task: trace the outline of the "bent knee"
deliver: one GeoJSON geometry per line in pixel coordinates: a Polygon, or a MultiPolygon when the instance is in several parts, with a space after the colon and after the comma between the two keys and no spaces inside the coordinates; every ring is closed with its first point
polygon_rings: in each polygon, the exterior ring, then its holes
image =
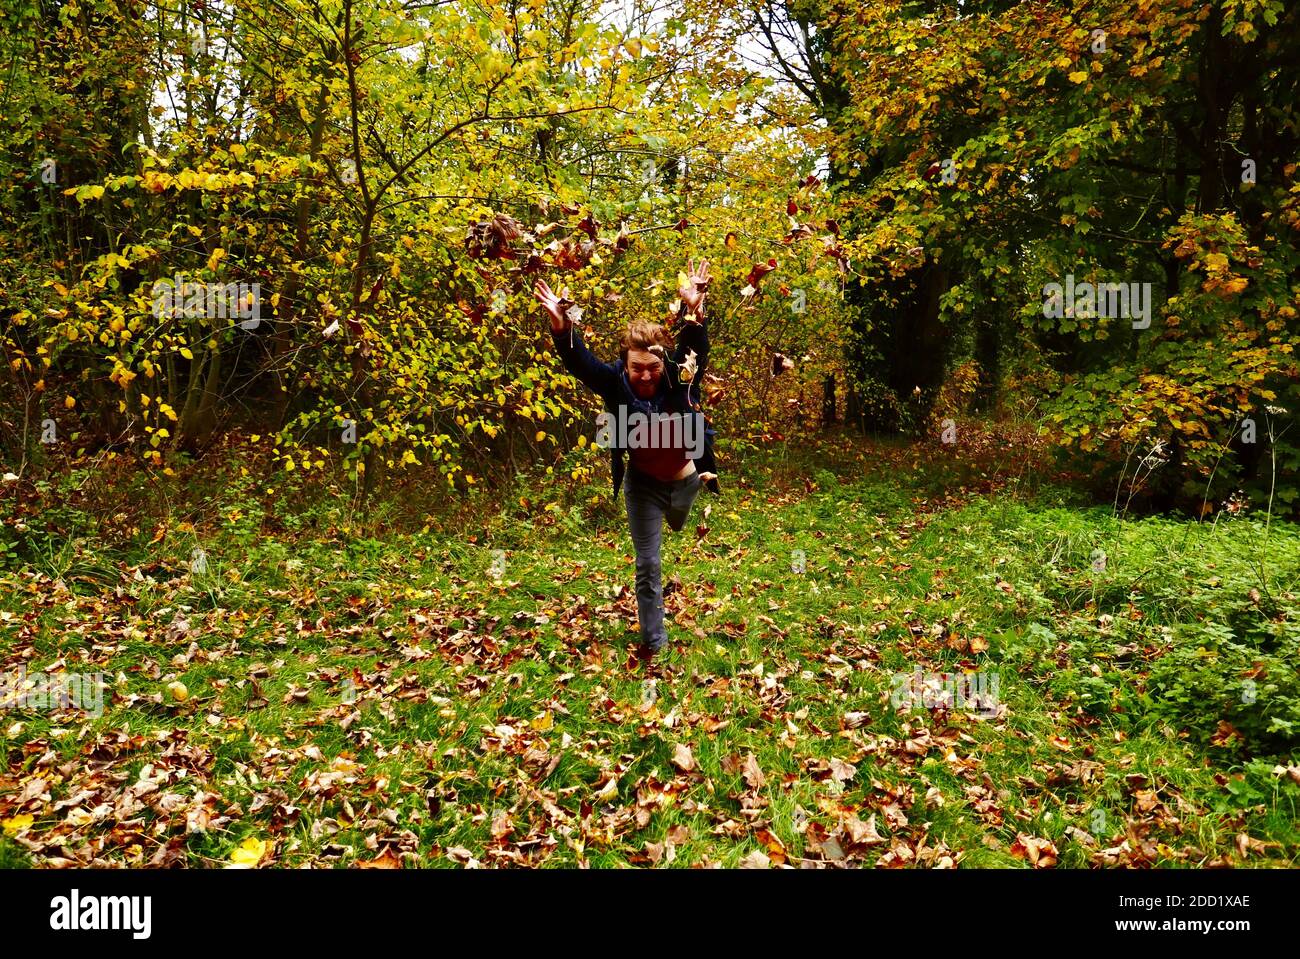
{"type": "Polygon", "coordinates": [[[661,569],[661,558],[657,553],[652,554],[638,555],[636,559],[636,567],[638,574],[658,574],[661,569]]]}

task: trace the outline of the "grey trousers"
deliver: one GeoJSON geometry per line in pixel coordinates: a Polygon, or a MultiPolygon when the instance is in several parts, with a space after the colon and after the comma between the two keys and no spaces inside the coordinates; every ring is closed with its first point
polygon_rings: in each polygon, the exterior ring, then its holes
{"type": "Polygon", "coordinates": [[[624,493],[630,532],[636,555],[636,591],[641,642],[652,650],[658,650],[667,642],[662,591],[661,547],[662,526],[665,519],[674,531],[681,531],[702,485],[698,472],[680,480],[665,482],[640,472],[629,464],[625,476],[624,493]]]}

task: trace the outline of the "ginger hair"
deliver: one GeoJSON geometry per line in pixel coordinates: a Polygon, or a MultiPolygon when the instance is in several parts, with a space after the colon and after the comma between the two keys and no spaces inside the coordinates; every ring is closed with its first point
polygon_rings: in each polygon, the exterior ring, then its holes
{"type": "Polygon", "coordinates": [[[672,344],[666,331],[660,324],[637,320],[629,323],[620,340],[620,357],[626,366],[629,351],[633,349],[649,351],[651,346],[662,346],[666,350],[671,349],[672,344]]]}

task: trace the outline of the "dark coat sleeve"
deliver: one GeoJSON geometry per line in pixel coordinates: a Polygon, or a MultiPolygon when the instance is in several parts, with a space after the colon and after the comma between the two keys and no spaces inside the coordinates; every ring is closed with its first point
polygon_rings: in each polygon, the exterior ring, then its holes
{"type": "Polygon", "coordinates": [[[603,398],[610,396],[617,386],[619,374],[615,365],[601,361],[585,346],[581,333],[572,326],[569,331],[559,332],[552,330],[553,344],[566,369],[591,390],[603,398]]]}
{"type": "Polygon", "coordinates": [[[708,366],[709,347],[709,337],[708,328],[710,316],[707,305],[698,323],[685,323],[686,304],[682,304],[678,314],[679,331],[676,338],[677,342],[672,354],[672,362],[675,367],[680,367],[692,350],[697,354],[697,370],[688,392],[692,406],[698,408],[701,403],[701,385],[708,366]]]}
{"type": "Polygon", "coordinates": [[[672,355],[675,364],[680,365],[686,358],[689,352],[693,350],[697,355],[698,375],[702,376],[707,362],[709,347],[708,326],[710,313],[706,307],[700,321],[689,323],[685,321],[685,303],[677,314],[680,331],[677,336],[677,342],[672,355]]]}
{"type": "MultiPolygon", "coordinates": [[[[701,387],[707,367],[710,346],[708,330],[710,315],[707,304],[698,323],[685,323],[685,304],[678,313],[680,328],[672,357],[674,365],[679,367],[692,349],[697,355],[697,371],[687,393],[691,405],[698,411],[701,406],[701,387]]],[[[718,472],[713,446],[712,430],[705,416],[707,433],[704,454],[697,463],[697,469],[703,472],[718,472]]],[[[719,481],[715,479],[707,482],[706,487],[716,495],[720,493],[719,481]]]]}

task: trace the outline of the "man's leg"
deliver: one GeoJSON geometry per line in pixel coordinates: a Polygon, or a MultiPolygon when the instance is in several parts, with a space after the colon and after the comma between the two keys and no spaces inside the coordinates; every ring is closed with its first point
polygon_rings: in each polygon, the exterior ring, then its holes
{"type": "Polygon", "coordinates": [[[629,467],[626,474],[624,493],[630,532],[636,555],[636,590],[641,641],[652,650],[658,650],[668,641],[663,623],[664,614],[662,592],[660,551],[663,519],[670,500],[662,486],[651,479],[643,480],[629,467]]]}
{"type": "Polygon", "coordinates": [[[667,521],[672,529],[679,533],[685,524],[693,504],[702,487],[701,475],[696,472],[682,480],[673,482],[671,489],[669,507],[666,514],[667,521]]]}

